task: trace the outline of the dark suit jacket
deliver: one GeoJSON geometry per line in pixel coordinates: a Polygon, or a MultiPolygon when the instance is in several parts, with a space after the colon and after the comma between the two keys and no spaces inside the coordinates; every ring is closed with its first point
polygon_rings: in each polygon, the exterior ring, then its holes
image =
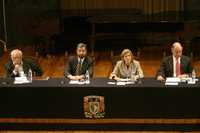
{"type": "MultiPolygon", "coordinates": [[[[67,64],[65,69],[64,76],[66,77],[70,75],[73,75],[74,76],[76,72],[76,68],[78,63],[78,58],[77,56],[74,56],[70,57],[67,64]]],[[[81,75],[84,75],[88,69],[89,72],[91,78],[93,75],[93,62],[91,58],[87,56],[82,63],[81,71],[81,75]]]]}
{"type": "MultiPolygon", "coordinates": [[[[41,69],[38,65],[37,63],[34,59],[30,58],[25,58],[21,59],[23,60],[23,70],[26,75],[28,74],[29,69],[31,69],[33,73],[34,76],[42,76],[43,73],[41,69]]],[[[9,61],[5,64],[6,76],[9,77],[15,77],[19,76],[19,74],[15,75],[14,76],[13,69],[14,71],[14,66],[12,61],[10,58],[9,61]]]]}
{"type": "MultiPolygon", "coordinates": [[[[171,56],[167,56],[169,57],[164,58],[161,65],[159,71],[158,69],[156,77],[159,76],[163,76],[164,78],[169,77],[173,77],[173,57],[171,56]]],[[[191,65],[191,61],[189,57],[182,55],[181,60],[180,58],[181,65],[180,63],[181,74],[188,74],[192,73],[192,69],[193,69],[191,65]]]]}

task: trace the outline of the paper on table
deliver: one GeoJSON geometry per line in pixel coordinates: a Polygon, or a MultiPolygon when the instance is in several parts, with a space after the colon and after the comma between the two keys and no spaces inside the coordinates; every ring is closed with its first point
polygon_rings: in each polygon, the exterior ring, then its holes
{"type": "Polygon", "coordinates": [[[126,84],[135,84],[135,82],[133,81],[130,81],[126,82],[126,84]]]}
{"type": "Polygon", "coordinates": [[[114,82],[107,82],[107,84],[111,84],[112,85],[117,83],[114,82]]]}
{"type": "Polygon", "coordinates": [[[69,83],[70,84],[85,84],[85,81],[74,80],[70,80],[69,83]]]}
{"type": "Polygon", "coordinates": [[[117,81],[122,82],[130,81],[130,79],[128,78],[124,79],[120,79],[117,81]]]}
{"type": "Polygon", "coordinates": [[[165,85],[178,85],[178,82],[166,82],[165,85]]]}
{"type": "Polygon", "coordinates": [[[27,77],[15,77],[14,84],[20,84],[29,83],[31,82],[27,80],[27,77]]]}
{"type": "Polygon", "coordinates": [[[117,82],[116,85],[126,85],[126,82],[117,82]]]}
{"type": "Polygon", "coordinates": [[[166,82],[170,82],[170,83],[172,82],[175,83],[173,82],[177,83],[181,81],[180,78],[174,77],[167,77],[166,80],[166,82]]]}
{"type": "Polygon", "coordinates": [[[70,79],[69,84],[78,84],[79,81],[77,80],[71,80],[70,79]]]}
{"type": "Polygon", "coordinates": [[[179,82],[181,82],[180,78],[174,77],[167,77],[166,80],[165,85],[178,85],[179,82]]]}

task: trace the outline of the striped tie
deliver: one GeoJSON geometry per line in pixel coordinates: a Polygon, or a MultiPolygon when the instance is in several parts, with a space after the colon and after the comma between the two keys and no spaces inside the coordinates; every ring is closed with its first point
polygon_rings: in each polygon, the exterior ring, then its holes
{"type": "Polygon", "coordinates": [[[80,75],[81,73],[81,60],[79,60],[76,68],[76,75],[80,75]]]}

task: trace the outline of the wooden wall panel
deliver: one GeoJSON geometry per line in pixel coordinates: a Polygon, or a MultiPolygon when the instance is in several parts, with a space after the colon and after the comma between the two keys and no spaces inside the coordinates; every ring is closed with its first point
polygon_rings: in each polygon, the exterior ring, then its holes
{"type": "MultiPolygon", "coordinates": [[[[17,44],[33,44],[34,36],[33,31],[39,27],[41,23],[50,22],[58,22],[58,19],[57,10],[60,5],[59,5],[58,1],[54,0],[9,0],[5,0],[6,16],[6,21],[8,37],[8,46],[13,46],[17,44]]],[[[52,27],[60,27],[57,25],[52,25],[52,27]]],[[[2,13],[1,11],[0,14],[2,13]]]]}
{"type": "Polygon", "coordinates": [[[110,2],[110,0],[86,0],[87,9],[100,9],[109,8],[110,2]]]}
{"type": "Polygon", "coordinates": [[[60,6],[62,10],[71,9],[84,9],[85,0],[61,0],[60,4],[62,4],[60,6]]]}
{"type": "MultiPolygon", "coordinates": [[[[0,13],[1,11],[0,16],[0,38],[1,40],[5,40],[5,36],[4,27],[4,18],[2,12],[3,14],[3,1],[0,1],[0,13]]],[[[0,44],[1,46],[1,42],[0,44]]]]}
{"type": "Polygon", "coordinates": [[[128,9],[135,8],[143,10],[145,13],[150,14],[159,12],[170,11],[180,11],[184,10],[184,0],[158,0],[160,1],[156,0],[61,0],[61,10],[72,9],[88,9],[86,10],[93,9],[121,9],[119,8],[128,9]]]}
{"type": "MultiPolygon", "coordinates": [[[[153,131],[1,131],[1,133],[188,133],[186,132],[170,131],[155,131],[157,132],[153,131]]],[[[192,133],[199,133],[197,132],[189,132],[192,133]]]]}

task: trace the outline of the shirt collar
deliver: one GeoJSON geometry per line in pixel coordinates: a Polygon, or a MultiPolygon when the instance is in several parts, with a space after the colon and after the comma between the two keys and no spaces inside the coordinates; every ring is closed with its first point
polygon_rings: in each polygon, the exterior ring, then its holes
{"type": "Polygon", "coordinates": [[[86,57],[82,58],[78,57],[78,62],[82,61],[80,62],[83,63],[83,62],[85,58],[86,57]]]}
{"type": "MultiPolygon", "coordinates": [[[[173,61],[176,62],[177,61],[176,57],[173,56],[173,61]]],[[[180,58],[179,56],[178,61],[180,63],[181,56],[180,58]]]]}

